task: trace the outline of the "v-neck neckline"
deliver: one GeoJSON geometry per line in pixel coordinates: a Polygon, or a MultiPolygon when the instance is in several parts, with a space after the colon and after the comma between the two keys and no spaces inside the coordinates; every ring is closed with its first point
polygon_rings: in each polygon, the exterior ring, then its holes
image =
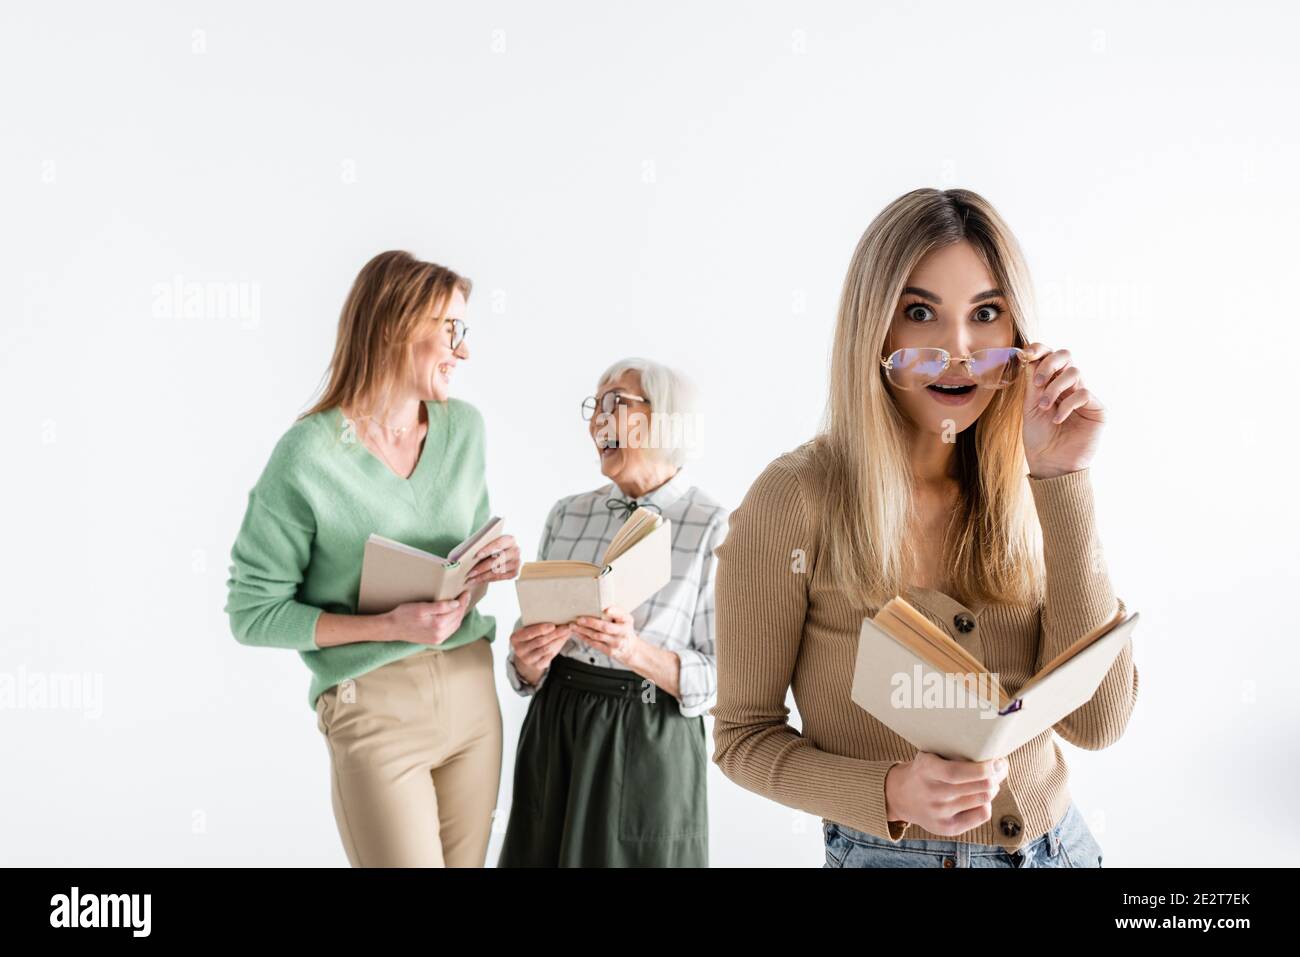
{"type": "MultiPolygon", "coordinates": [[[[443,404],[425,400],[424,404],[427,418],[427,429],[416,465],[408,476],[399,476],[393,468],[379,457],[356,436],[355,442],[372,470],[377,469],[407,490],[423,478],[424,473],[433,468],[441,469],[450,440],[451,418],[449,409],[444,408],[443,404]],[[435,414],[445,415],[445,421],[436,426],[435,414]],[[437,466],[431,465],[430,460],[436,458],[438,462],[437,466]],[[435,405],[439,410],[437,414],[435,405]]],[[[341,407],[333,410],[337,418],[335,423],[341,426],[344,419],[341,407]]]]}

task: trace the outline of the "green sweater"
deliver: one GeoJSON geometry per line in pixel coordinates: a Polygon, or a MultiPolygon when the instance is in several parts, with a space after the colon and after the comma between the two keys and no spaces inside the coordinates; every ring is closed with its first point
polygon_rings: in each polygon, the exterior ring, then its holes
{"type": "MultiPolygon", "coordinates": [[[[429,428],[417,466],[409,479],[402,479],[360,442],[337,408],[300,419],[281,437],[249,497],[246,513],[232,552],[226,609],[235,639],[246,645],[296,649],[313,674],[307,702],[313,710],[319,694],[338,683],[430,647],[401,641],[352,643],[322,649],[315,644],[315,625],[322,611],[355,615],[365,542],[373,532],[443,556],[490,516],[485,474],[485,440],[482,414],[468,402],[452,398],[445,402],[427,401],[429,428]]],[[[438,647],[450,649],[480,638],[495,640],[496,620],[474,609],[467,614],[458,630],[438,647]]]]}

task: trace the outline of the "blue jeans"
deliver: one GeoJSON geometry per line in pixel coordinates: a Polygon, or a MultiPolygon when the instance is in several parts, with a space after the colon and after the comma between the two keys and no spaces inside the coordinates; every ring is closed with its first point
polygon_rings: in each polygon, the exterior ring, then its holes
{"type": "Polygon", "coordinates": [[[1102,867],[1103,851],[1075,805],[1071,803],[1060,821],[1041,837],[1013,853],[1000,846],[944,840],[907,839],[893,842],[831,822],[824,822],[826,868],[852,867],[1052,867],[1061,868],[1102,867]]]}

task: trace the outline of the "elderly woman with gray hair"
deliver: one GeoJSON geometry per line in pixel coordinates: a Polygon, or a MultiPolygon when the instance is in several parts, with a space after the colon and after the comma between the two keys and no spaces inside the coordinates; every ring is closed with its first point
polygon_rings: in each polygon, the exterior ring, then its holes
{"type": "Polygon", "coordinates": [[[518,694],[532,696],[518,743],[511,810],[498,866],[708,866],[706,775],[708,759],[703,716],[715,703],[714,551],[727,533],[728,511],[690,483],[683,466],[696,413],[691,385],[675,371],[645,359],[626,359],[608,368],[582,409],[607,484],[557,501],[547,516],[537,559],[597,561],[627,517],[639,506],[659,512],[671,523],[671,582],[637,608],[608,607],[603,617],[525,626],[517,620],[507,656],[507,675],[518,694]]]}

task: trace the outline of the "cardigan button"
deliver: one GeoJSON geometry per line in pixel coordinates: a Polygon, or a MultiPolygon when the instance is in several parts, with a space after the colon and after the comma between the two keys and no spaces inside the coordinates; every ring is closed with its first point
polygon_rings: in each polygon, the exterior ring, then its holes
{"type": "Polygon", "coordinates": [[[1002,818],[1000,822],[1000,827],[1003,834],[1009,837],[1015,837],[1021,832],[1021,823],[1018,818],[1009,815],[1002,818]]]}
{"type": "Polygon", "coordinates": [[[954,617],[954,625],[962,633],[968,633],[974,629],[976,625],[974,618],[967,613],[963,612],[954,617]]]}

